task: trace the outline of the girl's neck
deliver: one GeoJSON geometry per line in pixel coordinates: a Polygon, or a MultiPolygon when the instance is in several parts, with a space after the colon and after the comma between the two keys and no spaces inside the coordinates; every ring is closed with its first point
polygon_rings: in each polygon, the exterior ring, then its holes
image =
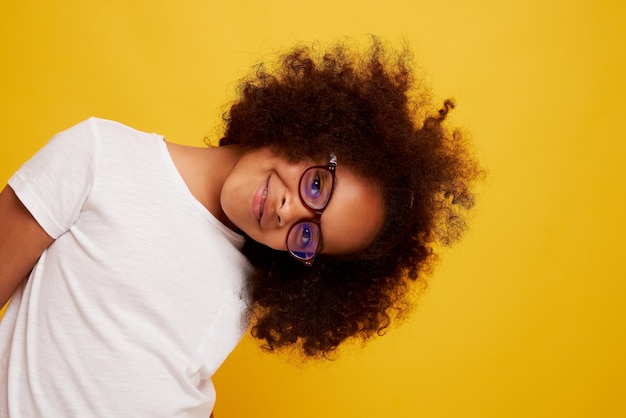
{"type": "Polygon", "coordinates": [[[234,146],[203,148],[187,146],[167,142],[167,148],[176,167],[193,196],[211,212],[215,217],[232,230],[239,232],[235,225],[227,218],[222,209],[220,201],[221,190],[225,180],[244,152],[240,147],[234,146]]]}

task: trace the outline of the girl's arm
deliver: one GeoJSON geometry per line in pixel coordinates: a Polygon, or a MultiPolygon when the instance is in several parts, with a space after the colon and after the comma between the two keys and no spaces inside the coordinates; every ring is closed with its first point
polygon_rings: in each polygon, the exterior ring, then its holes
{"type": "Polygon", "coordinates": [[[54,240],[41,227],[19,200],[11,188],[7,185],[0,193],[0,307],[4,306],[20,283],[25,279],[42,253],[54,240]]]}

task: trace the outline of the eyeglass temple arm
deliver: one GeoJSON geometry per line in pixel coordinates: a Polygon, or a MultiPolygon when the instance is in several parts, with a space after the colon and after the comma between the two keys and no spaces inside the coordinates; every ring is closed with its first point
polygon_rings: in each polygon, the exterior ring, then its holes
{"type": "Polygon", "coordinates": [[[329,164],[329,169],[333,169],[333,171],[336,167],[338,162],[338,160],[334,152],[332,152],[330,153],[329,164]]]}

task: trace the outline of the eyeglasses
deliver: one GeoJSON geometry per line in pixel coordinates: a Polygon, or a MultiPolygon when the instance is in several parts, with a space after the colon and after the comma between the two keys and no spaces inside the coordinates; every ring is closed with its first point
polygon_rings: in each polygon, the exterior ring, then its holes
{"type": "Polygon", "coordinates": [[[322,239],[321,234],[320,219],[331,198],[334,186],[337,157],[331,152],[328,166],[316,166],[308,168],[303,174],[299,183],[299,196],[303,204],[314,212],[315,218],[302,220],[294,224],[290,229],[287,235],[287,249],[292,256],[307,266],[311,266],[320,248],[322,239]]]}

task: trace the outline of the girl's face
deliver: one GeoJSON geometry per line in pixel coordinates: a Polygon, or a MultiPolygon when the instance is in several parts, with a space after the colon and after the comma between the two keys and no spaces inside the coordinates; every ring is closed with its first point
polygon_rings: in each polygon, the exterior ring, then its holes
{"type": "MultiPolygon", "coordinates": [[[[223,184],[220,200],[223,211],[230,221],[253,240],[277,250],[286,250],[287,233],[294,224],[304,219],[313,219],[315,215],[313,211],[303,204],[299,196],[299,184],[302,174],[311,166],[328,166],[328,161],[311,161],[295,163],[289,163],[285,158],[274,153],[268,147],[246,152],[235,165],[223,184]]],[[[371,243],[383,225],[384,213],[380,192],[374,185],[359,178],[348,169],[342,166],[340,158],[336,170],[332,196],[320,219],[322,242],[321,253],[332,254],[346,254],[355,252],[364,248],[371,243]]]]}

